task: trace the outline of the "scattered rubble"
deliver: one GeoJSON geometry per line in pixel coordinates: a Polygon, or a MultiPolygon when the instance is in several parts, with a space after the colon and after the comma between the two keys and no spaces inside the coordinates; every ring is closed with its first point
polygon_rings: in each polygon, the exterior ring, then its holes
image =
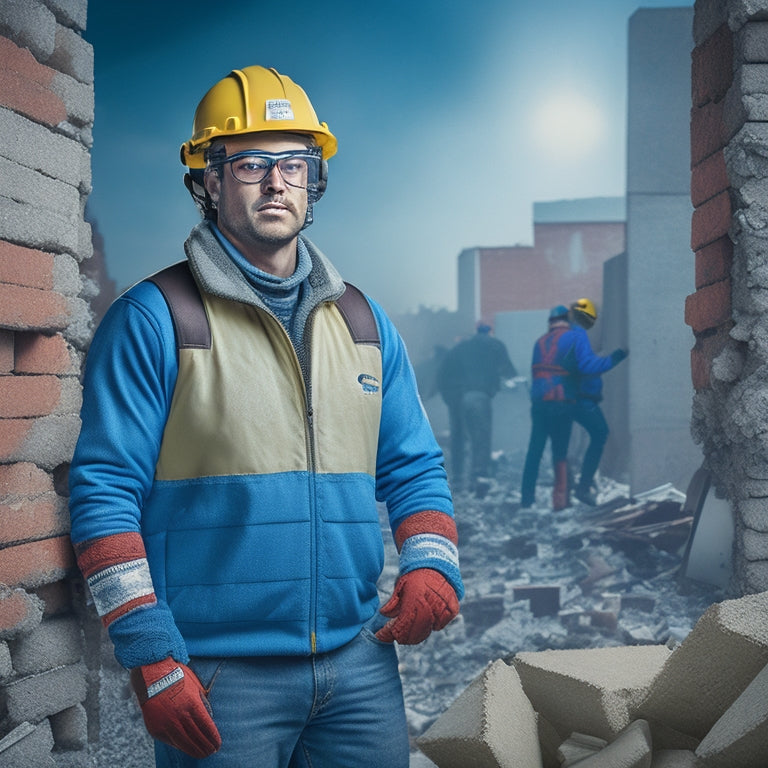
{"type": "MultiPolygon", "coordinates": [[[[684,640],[710,605],[728,597],[719,587],[678,579],[682,553],[692,523],[682,512],[684,495],[668,485],[630,499],[626,487],[601,477],[597,508],[579,504],[553,514],[544,465],[534,509],[519,509],[519,462],[499,458],[494,478],[482,499],[463,491],[455,496],[462,571],[467,592],[461,615],[442,632],[434,633],[423,645],[398,647],[412,747],[412,768],[426,768],[435,764],[417,747],[417,740],[447,714],[450,707],[480,676],[499,681],[505,698],[490,705],[491,714],[510,699],[523,711],[526,704],[499,670],[517,672],[507,661],[519,653],[641,646],[651,655],[657,645],[672,647],[684,640]]],[[[101,740],[92,746],[92,768],[149,768],[152,764],[151,747],[124,673],[113,660],[107,643],[102,673],[101,740]]],[[[563,768],[557,753],[571,733],[561,736],[544,717],[535,716],[539,745],[546,768],[563,768]]],[[[397,556],[384,520],[383,524],[387,563],[379,585],[382,598],[388,598],[397,574],[397,556]]],[[[691,744],[682,750],[667,748],[668,755],[653,753],[653,768],[687,768],[691,744]]],[[[757,682],[745,701],[764,708],[766,679],[757,682]]],[[[466,760],[462,766],[493,764],[466,760]]],[[[723,738],[715,727],[710,742],[723,738]]],[[[466,736],[473,722],[461,723],[466,736]]],[[[601,736],[584,732],[582,738],[601,736]]],[[[521,759],[516,768],[528,765],[521,759]]]]}
{"type": "Polygon", "coordinates": [[[482,502],[465,493],[456,497],[462,565],[467,593],[460,618],[419,647],[400,649],[411,733],[424,755],[413,755],[411,766],[499,766],[563,768],[576,764],[589,768],[765,768],[768,743],[768,593],[734,599],[718,587],[681,578],[681,561],[692,525],[683,494],[668,485],[630,499],[624,487],[602,480],[598,508],[577,505],[557,514],[549,511],[547,493],[536,510],[519,510],[516,486],[501,474],[482,502]],[[517,694],[510,710],[510,673],[501,673],[499,664],[508,666],[535,712],[535,728],[517,694]],[[450,723],[463,724],[460,748],[442,737],[450,723]],[[507,706],[507,719],[492,721],[491,717],[507,706]],[[517,754],[500,746],[525,742],[517,754]],[[445,703],[435,718],[432,711],[438,701],[445,703]],[[559,591],[559,608],[551,597],[559,591]]]}

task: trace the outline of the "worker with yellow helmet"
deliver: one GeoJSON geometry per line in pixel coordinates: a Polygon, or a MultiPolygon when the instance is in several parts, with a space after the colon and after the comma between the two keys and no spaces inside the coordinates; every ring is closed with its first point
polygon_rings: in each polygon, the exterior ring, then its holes
{"type": "Polygon", "coordinates": [[[392,322],[376,302],[342,280],[335,267],[303,233],[324,190],[337,141],[296,82],[273,69],[251,66],[233,71],[208,90],[195,112],[191,137],[180,146],[186,185],[203,215],[185,242],[186,260],[161,271],[119,296],[100,325],[90,349],[84,388],[82,429],[70,471],[72,536],[77,558],[120,663],[129,670],[148,732],[155,738],[156,766],[324,765],[408,768],[408,734],[394,642],[416,644],[455,618],[463,592],[452,503],[441,453],[421,405],[405,347],[392,322]],[[383,564],[378,502],[384,502],[401,562],[392,597],[380,608],[377,587],[383,564]]]}
{"type": "MultiPolygon", "coordinates": [[[[577,395],[573,411],[573,421],[581,425],[587,433],[589,442],[582,459],[579,480],[574,489],[574,496],[580,501],[591,506],[597,505],[597,497],[593,484],[609,433],[609,428],[600,404],[602,397],[603,384],[601,373],[585,373],[578,377],[577,395]]],[[[575,332],[582,334],[589,345],[586,330],[591,329],[599,316],[594,304],[589,298],[579,298],[569,306],[575,332]]],[[[625,349],[617,349],[611,355],[612,367],[616,365],[628,355],[625,349]]]]}

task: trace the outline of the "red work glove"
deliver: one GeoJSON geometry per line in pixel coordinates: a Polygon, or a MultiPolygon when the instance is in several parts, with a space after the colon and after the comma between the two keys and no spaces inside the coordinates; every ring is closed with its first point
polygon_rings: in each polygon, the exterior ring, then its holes
{"type": "Polygon", "coordinates": [[[138,698],[147,731],[155,739],[170,745],[196,759],[206,758],[221,747],[221,738],[211,715],[211,710],[204,688],[192,670],[169,657],[162,661],[131,669],[130,679],[138,698]]]}
{"type": "Polygon", "coordinates": [[[426,567],[406,573],[398,579],[393,595],[379,611],[384,615],[392,619],[375,634],[378,639],[385,642],[396,641],[401,644],[417,644],[426,639],[432,631],[444,628],[459,613],[459,604],[455,591],[440,572],[426,567]]]}

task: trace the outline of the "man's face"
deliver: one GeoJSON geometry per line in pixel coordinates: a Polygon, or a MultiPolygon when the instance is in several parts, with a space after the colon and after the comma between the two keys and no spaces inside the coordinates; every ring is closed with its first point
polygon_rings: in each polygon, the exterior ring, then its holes
{"type": "MultiPolygon", "coordinates": [[[[247,256],[253,252],[266,253],[288,245],[294,240],[303,226],[307,210],[307,190],[287,184],[275,165],[261,182],[250,184],[242,183],[235,178],[228,163],[215,170],[209,169],[205,176],[206,189],[216,205],[218,213],[217,224],[222,233],[247,256]]],[[[225,140],[226,156],[249,150],[259,150],[273,153],[306,149],[308,144],[299,136],[278,132],[253,134],[231,137],[225,140]]]]}

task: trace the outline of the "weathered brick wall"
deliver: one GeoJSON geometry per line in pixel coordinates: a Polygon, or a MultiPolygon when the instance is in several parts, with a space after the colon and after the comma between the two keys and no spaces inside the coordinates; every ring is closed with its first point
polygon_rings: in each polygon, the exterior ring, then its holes
{"type": "Polygon", "coordinates": [[[690,357],[694,389],[692,432],[702,447],[718,493],[731,500],[735,516],[734,587],[743,593],[768,590],[768,46],[768,0],[697,0],[695,5],[691,127],[691,197],[694,207],[691,245],[696,255],[695,290],[686,301],[686,322],[694,331],[696,342],[690,357]]]}
{"type": "Polygon", "coordinates": [[[97,636],[90,640],[92,622],[84,611],[82,585],[76,575],[68,532],[66,476],[79,428],[80,370],[92,323],[79,265],[92,255],[91,233],[83,215],[90,186],[90,149],[93,118],[93,51],[81,34],[86,25],[87,0],[0,0],[0,328],[0,766],[86,765],[88,733],[97,723],[87,715],[97,697],[97,636]]]}

